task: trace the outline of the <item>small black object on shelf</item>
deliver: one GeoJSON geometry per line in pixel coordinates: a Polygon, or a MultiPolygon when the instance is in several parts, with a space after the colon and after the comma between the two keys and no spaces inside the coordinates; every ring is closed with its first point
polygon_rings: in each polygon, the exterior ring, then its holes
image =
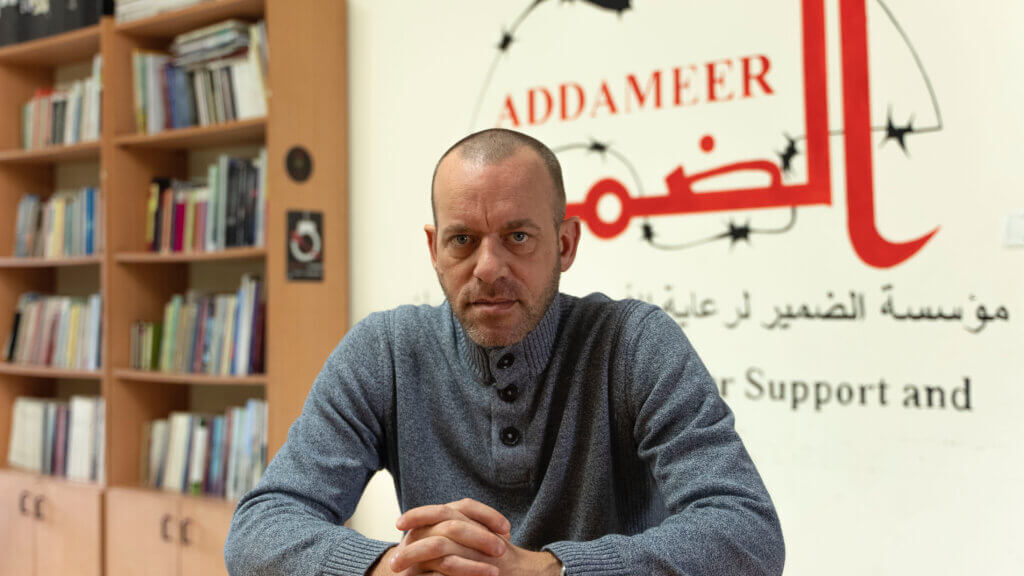
{"type": "Polygon", "coordinates": [[[103,15],[113,14],[114,5],[113,0],[51,0],[48,11],[36,14],[30,11],[23,12],[20,7],[22,3],[15,0],[0,0],[0,46],[4,46],[38,39],[98,24],[103,15]]]}

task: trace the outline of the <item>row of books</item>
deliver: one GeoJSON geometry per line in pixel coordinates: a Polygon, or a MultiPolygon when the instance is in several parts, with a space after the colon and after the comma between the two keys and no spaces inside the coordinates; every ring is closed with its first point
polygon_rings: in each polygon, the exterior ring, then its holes
{"type": "Polygon", "coordinates": [[[102,14],[111,14],[113,9],[112,0],[46,0],[42,1],[10,0],[0,0],[0,46],[37,39],[96,24],[102,14]]]}
{"type": "Polygon", "coordinates": [[[38,195],[24,195],[18,205],[16,220],[15,243],[15,257],[57,258],[97,254],[101,251],[102,237],[100,223],[102,212],[101,196],[97,188],[85,188],[73,191],[59,191],[43,202],[38,195]]]}
{"type": "Polygon", "coordinates": [[[105,403],[102,397],[72,396],[69,401],[23,397],[16,398],[13,407],[11,434],[9,438],[8,465],[27,471],[62,477],[79,481],[104,482],[105,436],[105,403]]]}
{"type": "Polygon", "coordinates": [[[92,75],[84,80],[77,80],[62,88],[45,88],[38,90],[32,99],[22,107],[22,148],[33,149],[56,145],[67,145],[98,140],[100,131],[101,75],[102,59],[98,53],[93,58],[92,75]]]}
{"type": "Polygon", "coordinates": [[[192,290],[185,295],[174,295],[166,305],[163,323],[139,322],[133,324],[130,340],[130,362],[133,369],[228,376],[263,373],[265,304],[262,300],[265,288],[259,278],[247,274],[242,277],[240,289],[234,294],[205,295],[192,290]]]}
{"type": "Polygon", "coordinates": [[[87,297],[47,296],[34,293],[25,293],[20,296],[14,316],[11,330],[3,350],[4,361],[22,364],[28,364],[75,370],[96,370],[100,367],[101,301],[99,293],[87,297]]]}
{"type": "Polygon", "coordinates": [[[171,492],[217,496],[236,500],[256,485],[266,468],[267,450],[266,402],[251,398],[245,406],[228,408],[223,415],[174,412],[166,419],[155,420],[144,425],[140,467],[141,484],[171,492]]]}
{"type": "Polygon", "coordinates": [[[137,130],[141,133],[155,133],[168,129],[212,124],[266,116],[266,89],[267,55],[265,23],[250,24],[235,20],[229,20],[177,36],[171,46],[171,54],[140,50],[133,51],[134,99],[137,130]]]}
{"type": "Polygon", "coordinates": [[[116,0],[114,9],[115,17],[118,22],[127,22],[156,15],[165,12],[181,9],[207,0],[116,0]]]}
{"type": "Polygon", "coordinates": [[[184,181],[156,177],[150,185],[146,219],[146,239],[148,250],[155,252],[205,252],[245,246],[263,246],[265,238],[265,221],[267,194],[266,150],[262,149],[256,159],[237,158],[221,155],[216,163],[209,165],[206,180],[184,181]]]}

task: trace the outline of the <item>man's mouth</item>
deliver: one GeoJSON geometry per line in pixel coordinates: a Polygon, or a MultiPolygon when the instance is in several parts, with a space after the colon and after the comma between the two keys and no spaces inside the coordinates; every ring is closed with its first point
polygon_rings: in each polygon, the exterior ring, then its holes
{"type": "Polygon", "coordinates": [[[497,298],[499,299],[481,299],[472,301],[471,305],[480,310],[486,312],[500,312],[510,309],[516,304],[517,300],[511,299],[497,298]]]}

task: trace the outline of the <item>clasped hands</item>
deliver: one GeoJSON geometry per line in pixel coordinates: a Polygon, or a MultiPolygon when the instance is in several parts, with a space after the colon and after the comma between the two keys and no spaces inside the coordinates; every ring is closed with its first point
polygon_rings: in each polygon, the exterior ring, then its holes
{"type": "Polygon", "coordinates": [[[534,552],[513,545],[510,541],[511,524],[501,513],[482,503],[469,498],[443,505],[429,505],[409,510],[397,520],[395,527],[406,532],[399,545],[388,550],[381,558],[371,574],[383,576],[393,574],[401,576],[435,575],[452,576],[558,576],[561,570],[559,561],[549,552],[534,552]]]}

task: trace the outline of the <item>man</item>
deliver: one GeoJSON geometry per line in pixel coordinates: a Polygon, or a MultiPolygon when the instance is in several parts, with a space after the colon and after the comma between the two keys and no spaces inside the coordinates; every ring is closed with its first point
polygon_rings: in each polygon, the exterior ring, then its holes
{"type": "Polygon", "coordinates": [[[558,293],[559,276],[573,264],[581,231],[577,218],[565,219],[565,197],[560,168],[554,154],[538,141],[513,131],[493,129],[468,136],[446,152],[436,167],[431,189],[435,223],[425,227],[431,259],[447,299],[441,307],[409,306],[371,315],[356,325],[329,356],[284,444],[256,488],[239,501],[224,553],[232,574],[267,574],[507,576],[516,575],[781,574],[784,557],[782,534],[772,503],[733,426],[733,416],[679,327],[661,309],[636,301],[613,301],[600,294],[576,298],[558,293]],[[371,540],[342,525],[350,517],[370,476],[382,467],[392,473],[403,514],[396,526],[406,534],[398,544],[371,540]]]}

